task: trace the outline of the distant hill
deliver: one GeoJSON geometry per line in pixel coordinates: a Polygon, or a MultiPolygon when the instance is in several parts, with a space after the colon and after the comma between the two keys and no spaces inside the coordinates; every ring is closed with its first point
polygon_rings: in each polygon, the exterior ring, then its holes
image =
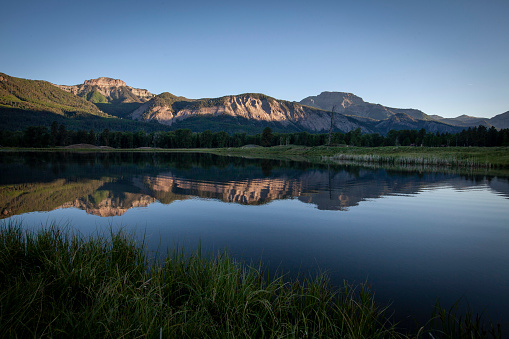
{"type": "Polygon", "coordinates": [[[427,131],[434,133],[438,132],[443,133],[455,133],[459,132],[464,128],[459,126],[455,126],[437,121],[431,120],[423,120],[414,118],[404,113],[396,113],[387,119],[376,122],[374,125],[375,129],[380,132],[378,133],[384,134],[388,133],[391,129],[398,130],[413,130],[411,129],[419,130],[423,128],[427,131]]]}
{"type": "Polygon", "coordinates": [[[507,112],[497,115],[492,118],[473,117],[473,116],[464,115],[454,118],[446,118],[436,115],[432,116],[433,119],[451,124],[457,126],[461,126],[466,128],[471,127],[476,127],[481,125],[489,128],[493,126],[499,129],[504,129],[509,128],[509,110],[507,112]]]}
{"type": "Polygon", "coordinates": [[[466,115],[462,115],[455,118],[446,118],[439,116],[435,115],[431,117],[435,120],[440,121],[446,123],[456,126],[466,127],[464,128],[480,126],[481,125],[487,127],[491,127],[490,119],[486,118],[474,117],[466,115]]]}
{"type": "Polygon", "coordinates": [[[374,104],[366,102],[361,98],[351,93],[339,92],[323,92],[317,96],[310,96],[300,101],[301,104],[330,111],[334,108],[334,111],[349,117],[363,120],[371,126],[371,129],[382,134],[385,134],[392,129],[398,130],[405,129],[419,129],[423,128],[430,132],[447,132],[454,133],[462,130],[462,127],[436,120],[421,111],[414,109],[404,109],[387,107],[379,104],[374,104]]]}

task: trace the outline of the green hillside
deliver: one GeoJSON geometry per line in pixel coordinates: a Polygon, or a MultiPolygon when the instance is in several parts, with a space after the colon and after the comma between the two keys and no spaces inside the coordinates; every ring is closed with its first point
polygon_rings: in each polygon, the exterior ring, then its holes
{"type": "Polygon", "coordinates": [[[0,106],[0,121],[2,121],[0,130],[20,131],[25,129],[29,126],[44,126],[49,128],[53,121],[65,125],[67,129],[76,130],[88,130],[92,129],[96,131],[101,131],[106,128],[112,131],[133,132],[142,130],[148,133],[151,132],[169,130],[168,126],[163,125],[156,122],[144,122],[115,118],[105,118],[93,115],[87,116],[80,116],[71,118],[45,111],[33,110],[27,110],[16,108],[4,107],[0,106]]]}
{"type": "Polygon", "coordinates": [[[85,85],[81,91],[79,92],[78,96],[83,98],[93,103],[111,103],[115,104],[126,103],[141,102],[139,98],[125,87],[110,87],[110,93],[107,98],[99,92],[99,86],[95,85],[85,85]]]}
{"type": "Polygon", "coordinates": [[[173,111],[178,111],[182,109],[187,108],[193,101],[192,99],[188,99],[184,97],[174,95],[168,92],[164,92],[151,99],[150,103],[150,107],[163,106],[171,107],[173,111]]]}
{"type": "Polygon", "coordinates": [[[110,115],[120,118],[125,119],[129,119],[128,116],[129,114],[139,108],[143,103],[134,102],[124,103],[102,103],[96,102],[98,103],[94,103],[100,110],[110,115]]]}
{"type": "Polygon", "coordinates": [[[67,117],[88,116],[93,116],[108,117],[108,115],[98,109],[94,104],[63,90],[45,81],[38,81],[22,79],[13,77],[0,73],[0,107],[5,108],[15,108],[21,111],[48,112],[67,117]]]}
{"type": "Polygon", "coordinates": [[[240,133],[245,133],[249,135],[253,135],[258,133],[262,133],[265,127],[270,127],[274,132],[285,133],[307,131],[294,124],[284,125],[278,122],[270,122],[251,120],[240,117],[234,117],[227,115],[216,116],[204,115],[199,115],[182,120],[172,124],[170,130],[183,129],[190,129],[194,132],[202,132],[208,130],[214,133],[223,131],[229,134],[240,133]]]}

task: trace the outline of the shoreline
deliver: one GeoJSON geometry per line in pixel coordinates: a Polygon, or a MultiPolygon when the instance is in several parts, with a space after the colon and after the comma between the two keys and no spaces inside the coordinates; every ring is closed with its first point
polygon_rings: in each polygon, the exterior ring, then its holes
{"type": "Polygon", "coordinates": [[[155,148],[117,149],[100,146],[93,148],[68,147],[48,148],[0,148],[0,152],[55,152],[80,153],[203,153],[227,156],[281,160],[303,161],[315,163],[343,165],[356,165],[370,167],[379,167],[407,171],[434,171],[461,172],[467,174],[480,174],[509,176],[509,147],[434,147],[396,146],[374,147],[328,146],[317,146],[313,147],[289,145],[289,146],[222,148],[177,148],[171,149],[155,148]]]}

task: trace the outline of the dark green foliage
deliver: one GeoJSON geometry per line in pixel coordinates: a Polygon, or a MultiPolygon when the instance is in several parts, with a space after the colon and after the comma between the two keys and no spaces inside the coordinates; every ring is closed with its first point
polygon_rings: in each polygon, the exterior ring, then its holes
{"type": "Polygon", "coordinates": [[[99,92],[99,87],[96,85],[85,85],[80,91],[78,95],[79,96],[95,104],[100,103],[120,104],[125,103],[141,103],[140,99],[134,94],[125,87],[124,86],[118,87],[110,87],[108,91],[109,94],[107,98],[99,92]]]}
{"type": "MultiPolygon", "coordinates": [[[[79,143],[87,143],[118,148],[149,147],[174,148],[208,148],[239,147],[250,144],[269,146],[286,145],[319,146],[328,144],[328,134],[311,134],[307,132],[289,133],[274,133],[270,127],[265,127],[261,134],[234,133],[233,135],[223,131],[212,132],[208,129],[201,133],[194,133],[190,128],[181,128],[168,132],[159,131],[148,135],[145,131],[151,129],[134,129],[137,125],[133,125],[133,130],[122,133],[113,129],[105,128],[98,139],[93,131],[95,127],[103,124],[95,125],[89,121],[87,125],[91,127],[92,131],[78,130],[68,130],[63,123],[59,125],[57,121],[53,121],[49,132],[45,126],[27,127],[22,134],[5,130],[0,132],[0,145],[14,147],[41,147],[64,146],[79,143]]],[[[427,133],[423,128],[419,131],[411,130],[391,130],[385,137],[378,134],[361,134],[360,128],[346,133],[337,132],[332,134],[332,145],[345,145],[363,147],[396,146],[424,146],[428,147],[463,146],[471,146],[492,147],[509,145],[509,129],[500,130],[481,128],[470,129],[456,134],[427,133]]],[[[146,124],[142,126],[156,127],[161,125],[155,124],[146,124]]],[[[117,119],[107,119],[113,123],[117,119]]]]}
{"type": "Polygon", "coordinates": [[[272,131],[269,127],[266,127],[263,131],[261,137],[261,145],[265,147],[271,146],[273,142],[273,138],[272,131]]]}
{"type": "Polygon", "coordinates": [[[229,115],[212,116],[210,115],[201,115],[197,116],[193,116],[183,120],[175,122],[171,127],[173,129],[188,128],[196,132],[202,132],[208,130],[212,132],[218,132],[223,131],[231,135],[235,133],[244,133],[252,135],[261,133],[265,127],[270,127],[274,132],[289,133],[303,131],[303,128],[296,125],[284,125],[278,122],[267,122],[252,120],[241,117],[233,117],[229,115]]]}
{"type": "Polygon", "coordinates": [[[100,130],[107,128],[114,131],[129,131],[134,132],[138,130],[143,130],[147,132],[169,130],[168,126],[162,125],[156,122],[142,122],[125,119],[111,118],[103,118],[91,115],[87,116],[81,116],[72,118],[45,111],[38,111],[24,110],[13,108],[7,108],[0,106],[0,119],[2,123],[0,130],[9,131],[17,131],[26,129],[29,126],[43,126],[50,127],[54,120],[59,124],[64,124],[69,129],[76,130],[80,129],[89,130],[89,129],[100,130]]]}
{"type": "Polygon", "coordinates": [[[125,119],[128,118],[128,115],[140,107],[144,103],[132,102],[127,103],[95,103],[96,106],[102,111],[110,115],[125,119]]]}
{"type": "Polygon", "coordinates": [[[5,80],[0,81],[0,105],[4,108],[13,108],[22,111],[33,111],[37,112],[42,111],[49,112],[69,117],[95,115],[98,116],[107,116],[91,103],[83,99],[65,91],[45,81],[39,81],[27,80],[8,76],[0,72],[0,76],[5,80]]]}
{"type": "Polygon", "coordinates": [[[95,90],[90,92],[86,94],[86,100],[91,102],[95,104],[100,103],[107,103],[108,101],[102,94],[95,90]]]}

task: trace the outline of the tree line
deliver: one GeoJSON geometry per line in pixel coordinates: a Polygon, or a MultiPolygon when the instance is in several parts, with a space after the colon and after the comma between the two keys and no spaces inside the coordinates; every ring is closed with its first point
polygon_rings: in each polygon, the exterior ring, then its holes
{"type": "MultiPolygon", "coordinates": [[[[40,148],[64,146],[75,144],[87,144],[117,148],[133,148],[146,147],[169,148],[210,148],[239,147],[251,144],[263,146],[290,145],[317,146],[329,144],[329,133],[315,134],[306,132],[284,133],[273,133],[270,127],[266,127],[262,133],[251,135],[244,133],[229,134],[223,131],[214,133],[208,130],[201,132],[194,132],[190,129],[178,129],[174,131],[160,131],[147,133],[142,130],[135,132],[113,132],[106,129],[99,132],[82,130],[68,130],[65,125],[53,122],[50,128],[43,126],[31,126],[22,131],[0,130],[0,145],[10,147],[33,147],[40,148]]],[[[331,145],[343,145],[368,147],[389,146],[425,146],[429,147],[452,146],[479,146],[483,147],[504,146],[509,146],[509,129],[498,130],[493,127],[478,126],[466,129],[458,133],[434,133],[423,130],[390,130],[387,135],[373,134],[362,134],[360,128],[344,133],[340,132],[332,133],[331,138],[331,145]]]]}

